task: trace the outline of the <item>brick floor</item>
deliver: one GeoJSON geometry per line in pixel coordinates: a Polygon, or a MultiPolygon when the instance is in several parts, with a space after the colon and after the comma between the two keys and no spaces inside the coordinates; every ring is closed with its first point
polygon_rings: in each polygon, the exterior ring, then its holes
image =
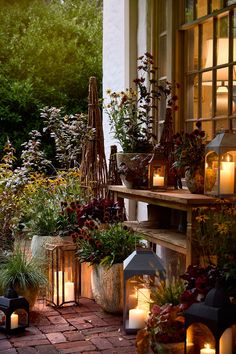
{"type": "Polygon", "coordinates": [[[135,336],[124,334],[122,326],[122,316],[107,314],[93,301],[88,299],[80,299],[80,306],[56,309],[46,305],[44,301],[41,300],[37,302],[33,310],[30,314],[30,327],[23,332],[16,335],[7,335],[0,333],[0,354],[52,354],[59,353],[64,354],[69,353],[96,354],[100,353],[105,354],[133,354],[136,352],[135,347],[135,336]]]}

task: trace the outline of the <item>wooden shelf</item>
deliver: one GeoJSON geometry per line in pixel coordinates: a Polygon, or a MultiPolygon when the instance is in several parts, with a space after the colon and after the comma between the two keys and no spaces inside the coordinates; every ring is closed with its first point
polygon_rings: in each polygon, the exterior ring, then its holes
{"type": "Polygon", "coordinates": [[[152,226],[147,222],[141,222],[139,223],[135,221],[127,221],[123,223],[128,226],[133,228],[136,231],[144,235],[144,237],[147,241],[159,244],[161,246],[163,246],[175,251],[184,254],[185,256],[187,252],[186,239],[186,235],[175,231],[170,229],[157,229],[152,226]]]}
{"type": "Polygon", "coordinates": [[[196,207],[202,205],[206,205],[215,203],[215,198],[200,194],[192,194],[187,190],[181,189],[183,190],[177,190],[171,189],[166,191],[160,192],[148,190],[129,189],[123,186],[115,185],[109,185],[109,191],[113,192],[122,198],[133,199],[139,201],[145,202],[151,204],[163,206],[170,206],[174,208],[174,209],[185,210],[191,207],[196,207]]]}

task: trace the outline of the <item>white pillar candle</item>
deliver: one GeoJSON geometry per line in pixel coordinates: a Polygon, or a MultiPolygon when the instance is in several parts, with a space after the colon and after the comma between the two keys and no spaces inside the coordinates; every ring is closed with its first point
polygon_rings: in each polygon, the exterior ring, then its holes
{"type": "Polygon", "coordinates": [[[72,301],[76,300],[74,298],[74,282],[66,282],[65,285],[65,301],[72,301]]]}
{"type": "Polygon", "coordinates": [[[164,186],[164,177],[160,176],[157,174],[155,175],[153,175],[153,186],[160,186],[158,187],[164,186]]]}
{"type": "Polygon", "coordinates": [[[147,312],[141,309],[132,309],[130,310],[129,311],[129,328],[131,328],[140,329],[145,327],[146,313],[147,312]]]}
{"type": "Polygon", "coordinates": [[[11,316],[11,326],[10,324],[11,329],[12,329],[18,328],[18,314],[13,313],[11,316]]]}
{"type": "Polygon", "coordinates": [[[232,328],[230,327],[225,330],[220,339],[220,354],[232,354],[232,347],[233,341],[232,332],[232,328]]]}
{"type": "Polygon", "coordinates": [[[150,310],[150,289],[145,288],[142,288],[138,289],[138,308],[146,311],[146,314],[147,316],[150,310]]]}
{"type": "Polygon", "coordinates": [[[234,190],[235,172],[235,163],[233,162],[221,162],[220,179],[220,194],[234,194],[234,190]]]}
{"type": "Polygon", "coordinates": [[[216,353],[215,349],[210,348],[210,346],[211,345],[207,344],[200,350],[200,354],[214,354],[216,353]]]}

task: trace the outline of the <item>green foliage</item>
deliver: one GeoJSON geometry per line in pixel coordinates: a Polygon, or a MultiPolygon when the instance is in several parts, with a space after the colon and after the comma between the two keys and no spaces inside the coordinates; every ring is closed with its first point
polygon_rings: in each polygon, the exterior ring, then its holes
{"type": "Polygon", "coordinates": [[[0,268],[0,288],[4,291],[11,286],[16,287],[23,289],[27,289],[30,287],[36,289],[43,285],[46,285],[47,281],[46,277],[43,271],[43,266],[40,262],[36,257],[30,257],[24,250],[20,250],[20,248],[16,248],[13,252],[1,257],[0,268]]]}
{"type": "Polygon", "coordinates": [[[80,262],[89,262],[93,264],[100,264],[109,267],[117,263],[123,262],[134,250],[136,246],[140,241],[141,239],[140,235],[134,232],[134,231],[123,226],[122,223],[116,223],[108,225],[105,228],[97,227],[95,222],[91,221],[91,222],[84,226],[78,234],[76,240],[77,247],[78,249],[77,254],[80,262]]]}
{"type": "Polygon", "coordinates": [[[0,113],[1,129],[0,146],[4,144],[8,135],[18,150],[20,143],[25,140],[26,133],[33,129],[38,129],[41,125],[39,114],[40,107],[49,106],[65,107],[66,111],[72,114],[85,110],[88,92],[88,76],[96,76],[101,82],[102,44],[102,21],[101,6],[97,4],[96,0],[87,1],[79,0],[68,0],[63,3],[59,1],[8,1],[0,0],[1,11],[0,16],[1,25],[0,46],[0,113]]]}
{"type": "Polygon", "coordinates": [[[180,297],[184,290],[184,284],[182,280],[177,280],[173,279],[170,283],[166,281],[163,281],[159,283],[157,287],[153,288],[151,293],[152,295],[152,299],[154,303],[160,306],[164,305],[167,303],[169,303],[173,305],[178,305],[180,302],[180,297]]]}

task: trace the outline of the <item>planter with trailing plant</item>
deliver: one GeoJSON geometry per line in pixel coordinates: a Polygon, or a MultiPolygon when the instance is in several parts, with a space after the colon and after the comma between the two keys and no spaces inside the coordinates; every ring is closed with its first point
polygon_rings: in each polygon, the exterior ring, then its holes
{"type": "Polygon", "coordinates": [[[0,283],[1,295],[4,295],[8,288],[12,287],[16,290],[18,295],[24,296],[29,303],[30,309],[34,306],[39,290],[42,286],[46,286],[47,282],[46,276],[44,272],[44,266],[38,258],[30,256],[29,255],[26,250],[22,250],[19,248],[17,248],[11,253],[6,254],[1,257],[0,266],[0,283]]]}
{"type": "Polygon", "coordinates": [[[77,255],[80,262],[89,262],[92,267],[92,271],[91,282],[93,295],[96,302],[106,311],[112,313],[121,313],[123,310],[123,262],[125,258],[134,251],[135,247],[139,242],[141,236],[126,228],[120,223],[102,225],[97,223],[93,219],[84,224],[80,231],[75,234],[74,237],[77,247],[77,255]]]}
{"type": "Polygon", "coordinates": [[[153,148],[156,143],[156,137],[153,131],[154,115],[157,108],[157,101],[162,97],[167,100],[167,105],[174,107],[174,103],[178,96],[171,95],[171,85],[168,81],[161,85],[157,82],[157,69],[155,65],[153,56],[149,53],[146,53],[138,58],[138,68],[139,76],[133,81],[135,86],[134,89],[130,88],[123,92],[113,92],[107,89],[108,101],[105,110],[110,120],[111,130],[115,138],[119,143],[123,151],[118,154],[118,173],[120,174],[122,181],[128,188],[147,187],[147,166],[150,159],[153,148]],[[122,154],[129,154],[125,156],[122,154]]]}
{"type": "Polygon", "coordinates": [[[201,130],[201,122],[196,122],[196,129],[192,131],[194,132],[188,133],[183,132],[174,134],[175,151],[174,149],[174,160],[173,166],[175,169],[184,171],[186,184],[190,192],[194,194],[204,194],[204,172],[205,150],[205,140],[206,142],[205,132],[201,130]]]}

